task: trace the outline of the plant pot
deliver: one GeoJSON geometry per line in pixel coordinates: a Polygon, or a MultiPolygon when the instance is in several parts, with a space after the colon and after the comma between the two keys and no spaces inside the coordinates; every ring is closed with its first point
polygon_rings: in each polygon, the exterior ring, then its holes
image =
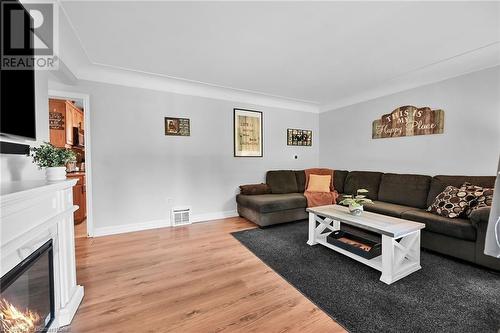
{"type": "Polygon", "coordinates": [[[56,181],[65,180],[66,178],[66,167],[62,166],[64,167],[47,167],[46,170],[46,180],[50,182],[52,181],[56,181]]]}
{"type": "Polygon", "coordinates": [[[363,213],[363,206],[358,206],[354,207],[351,205],[349,205],[349,211],[351,215],[359,216],[360,215],[363,213]]]}

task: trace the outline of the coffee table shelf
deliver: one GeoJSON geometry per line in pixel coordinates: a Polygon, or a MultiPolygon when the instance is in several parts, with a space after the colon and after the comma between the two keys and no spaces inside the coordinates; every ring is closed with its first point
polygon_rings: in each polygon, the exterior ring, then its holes
{"type": "Polygon", "coordinates": [[[316,242],[335,251],[339,252],[360,262],[377,270],[382,271],[382,256],[378,256],[372,259],[367,259],[360,256],[356,254],[331,244],[327,242],[327,237],[330,233],[331,232],[324,233],[320,235],[316,238],[316,242]]]}

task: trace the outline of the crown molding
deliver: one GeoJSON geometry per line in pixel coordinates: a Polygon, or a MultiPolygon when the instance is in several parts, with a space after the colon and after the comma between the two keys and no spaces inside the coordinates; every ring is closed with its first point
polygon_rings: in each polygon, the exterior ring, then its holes
{"type": "Polygon", "coordinates": [[[97,64],[90,64],[79,68],[76,72],[76,77],[80,80],[92,81],[117,85],[147,89],[208,98],[232,101],[240,103],[306,112],[315,113],[319,113],[319,104],[270,95],[262,93],[242,90],[173,78],[166,76],[110,66],[97,64]]]}
{"type": "Polygon", "coordinates": [[[500,66],[500,42],[495,42],[479,48],[474,49],[414,70],[380,83],[377,87],[355,94],[338,99],[333,102],[322,104],[319,108],[319,113],[322,113],[361,103],[367,101],[427,85],[437,83],[483,70],[495,67],[500,66]]]}

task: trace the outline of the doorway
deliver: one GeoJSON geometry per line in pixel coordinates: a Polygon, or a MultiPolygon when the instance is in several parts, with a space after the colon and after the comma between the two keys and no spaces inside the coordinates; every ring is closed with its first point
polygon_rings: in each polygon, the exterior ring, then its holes
{"type": "Polygon", "coordinates": [[[89,96],[84,94],[61,91],[49,91],[49,131],[50,143],[57,147],[70,149],[76,154],[76,162],[67,163],[67,178],[77,180],[76,184],[73,188],[73,204],[80,207],[74,212],[75,234],[75,238],[89,237],[93,237],[92,199],[90,137],[90,123],[89,96]]]}

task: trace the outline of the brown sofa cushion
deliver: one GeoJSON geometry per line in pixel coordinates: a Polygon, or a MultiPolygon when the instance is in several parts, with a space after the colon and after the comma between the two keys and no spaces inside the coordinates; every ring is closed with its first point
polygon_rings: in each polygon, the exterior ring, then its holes
{"type": "Polygon", "coordinates": [[[443,191],[449,185],[457,187],[461,187],[466,181],[474,185],[485,187],[493,188],[496,178],[493,176],[459,176],[439,175],[432,178],[429,193],[427,199],[427,206],[432,205],[437,195],[443,191]]]}
{"type": "Polygon", "coordinates": [[[344,185],[344,194],[356,194],[356,191],[363,188],[368,190],[367,197],[373,200],[377,200],[380,181],[382,173],[381,172],[359,171],[350,171],[347,176],[344,185]]]}
{"type": "Polygon", "coordinates": [[[307,204],[306,199],[303,194],[297,193],[290,193],[286,194],[274,194],[252,195],[243,195],[239,194],[236,198],[237,203],[241,205],[262,213],[267,213],[279,211],[300,208],[304,208],[305,210],[307,204]]]}
{"type": "Polygon", "coordinates": [[[334,180],[333,178],[334,189],[339,193],[344,193],[344,186],[345,180],[348,174],[348,171],[344,170],[334,170],[334,180]]]}
{"type": "Polygon", "coordinates": [[[375,200],[373,204],[364,204],[364,210],[371,212],[387,215],[395,217],[401,217],[401,213],[411,210],[415,209],[412,207],[396,204],[385,202],[375,200]]]}
{"type": "Polygon", "coordinates": [[[246,195],[253,195],[268,194],[272,193],[270,187],[266,184],[250,184],[248,185],[243,185],[239,186],[240,190],[240,193],[246,195]]]}
{"type": "Polygon", "coordinates": [[[431,180],[430,176],[410,174],[399,174],[387,173],[382,175],[378,193],[378,200],[391,203],[420,208],[424,208],[428,207],[426,202],[431,180]]]}
{"type": "Polygon", "coordinates": [[[272,194],[278,194],[295,193],[299,192],[298,189],[296,177],[295,172],[290,170],[277,170],[275,171],[268,171],[266,177],[266,183],[270,186],[272,194]]]}
{"type": "Polygon", "coordinates": [[[298,191],[299,193],[303,193],[305,191],[305,187],[306,179],[304,170],[297,170],[295,171],[294,171],[296,178],[297,185],[298,191]]]}
{"type": "Polygon", "coordinates": [[[411,210],[402,213],[401,217],[413,221],[425,223],[426,227],[423,231],[428,231],[460,239],[471,241],[476,241],[476,230],[469,219],[455,218],[453,219],[434,214],[421,209],[417,210],[411,210]]]}

